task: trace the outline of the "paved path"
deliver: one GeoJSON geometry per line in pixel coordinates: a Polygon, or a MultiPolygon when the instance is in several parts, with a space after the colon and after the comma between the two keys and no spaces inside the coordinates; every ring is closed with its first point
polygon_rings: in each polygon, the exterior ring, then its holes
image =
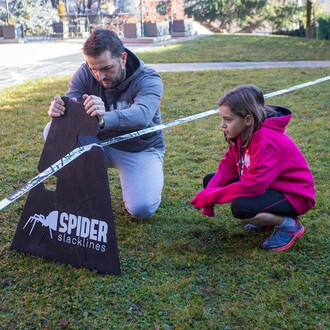
{"type": "MultiPolygon", "coordinates": [[[[39,42],[20,44],[0,44],[0,89],[18,84],[41,77],[50,76],[57,76],[72,75],[81,63],[85,61],[81,50],[82,48],[83,40],[75,40],[70,42],[59,41],[51,42],[39,42]]],[[[160,72],[176,72],[202,70],[233,69],[266,68],[305,67],[326,67],[330,66],[330,61],[298,61],[286,62],[223,62],[201,63],[165,63],[147,64],[160,72]]],[[[167,44],[171,44],[186,40],[186,39],[179,38],[163,44],[141,45],[128,44],[125,46],[133,51],[147,50],[156,47],[161,47],[167,44]]]]}
{"type": "Polygon", "coordinates": [[[163,63],[147,64],[152,67],[159,72],[181,72],[186,71],[207,70],[230,69],[242,69],[261,68],[265,69],[274,68],[306,67],[326,67],[330,66],[330,61],[283,61],[279,62],[227,62],[187,63],[163,63]]]}

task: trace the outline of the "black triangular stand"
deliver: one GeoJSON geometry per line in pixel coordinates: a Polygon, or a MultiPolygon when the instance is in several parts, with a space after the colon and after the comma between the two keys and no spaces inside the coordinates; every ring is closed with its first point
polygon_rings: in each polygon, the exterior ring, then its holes
{"type": "MultiPolygon", "coordinates": [[[[70,264],[74,266],[95,269],[102,273],[120,275],[120,267],[107,172],[102,148],[94,146],[90,151],[83,154],[56,173],[57,182],[55,191],[47,190],[42,182],[30,191],[11,246],[15,250],[70,264]]],[[[54,118],[38,165],[39,172],[43,171],[77,147],[78,135],[96,136],[98,131],[97,120],[87,115],[82,104],[70,102],[68,98],[64,98],[67,110],[64,116],[54,118]]]]}

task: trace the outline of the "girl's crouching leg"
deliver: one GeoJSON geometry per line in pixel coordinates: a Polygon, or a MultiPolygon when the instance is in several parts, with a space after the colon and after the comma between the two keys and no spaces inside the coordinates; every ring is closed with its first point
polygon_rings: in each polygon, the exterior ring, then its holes
{"type": "Polygon", "coordinates": [[[276,226],[281,224],[284,220],[284,216],[282,216],[270,213],[262,212],[258,213],[259,210],[254,207],[254,203],[251,203],[251,199],[243,197],[239,197],[234,200],[231,205],[232,214],[236,219],[244,224],[249,224],[259,226],[276,226]]]}

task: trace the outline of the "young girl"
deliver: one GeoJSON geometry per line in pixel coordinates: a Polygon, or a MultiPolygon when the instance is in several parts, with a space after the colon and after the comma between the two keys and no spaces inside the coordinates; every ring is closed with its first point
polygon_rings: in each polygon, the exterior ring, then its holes
{"type": "Polygon", "coordinates": [[[315,203],[315,195],[313,178],[304,156],[290,137],[284,131],[291,118],[292,114],[287,108],[265,105],[263,94],[255,85],[245,85],[235,88],[219,100],[219,112],[222,119],[221,126],[224,132],[224,136],[229,145],[229,149],[220,163],[217,173],[213,176],[209,175],[204,178],[204,190],[198,193],[191,203],[195,208],[203,208],[203,214],[211,217],[214,216],[213,208],[215,204],[222,204],[232,201],[231,207],[233,216],[243,223],[257,227],[275,226],[272,235],[261,245],[265,249],[281,251],[289,248],[295,240],[303,235],[305,229],[299,221],[297,216],[303,214],[313,207],[315,203]]]}

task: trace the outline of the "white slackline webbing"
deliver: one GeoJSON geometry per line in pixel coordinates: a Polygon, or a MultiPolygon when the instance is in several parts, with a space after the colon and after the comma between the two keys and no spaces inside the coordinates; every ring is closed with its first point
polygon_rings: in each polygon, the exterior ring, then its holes
{"type": "MultiPolygon", "coordinates": [[[[187,122],[218,113],[218,108],[204,112],[167,123],[148,128],[102,141],[76,148],[68,154],[35,177],[0,202],[0,210],[1,210],[49,177],[61,169],[84,153],[88,151],[93,147],[102,147],[143,135],[187,122]]],[[[269,98],[296,90],[305,87],[329,80],[330,76],[319,79],[278,91],[264,95],[264,98],[269,98]]]]}

